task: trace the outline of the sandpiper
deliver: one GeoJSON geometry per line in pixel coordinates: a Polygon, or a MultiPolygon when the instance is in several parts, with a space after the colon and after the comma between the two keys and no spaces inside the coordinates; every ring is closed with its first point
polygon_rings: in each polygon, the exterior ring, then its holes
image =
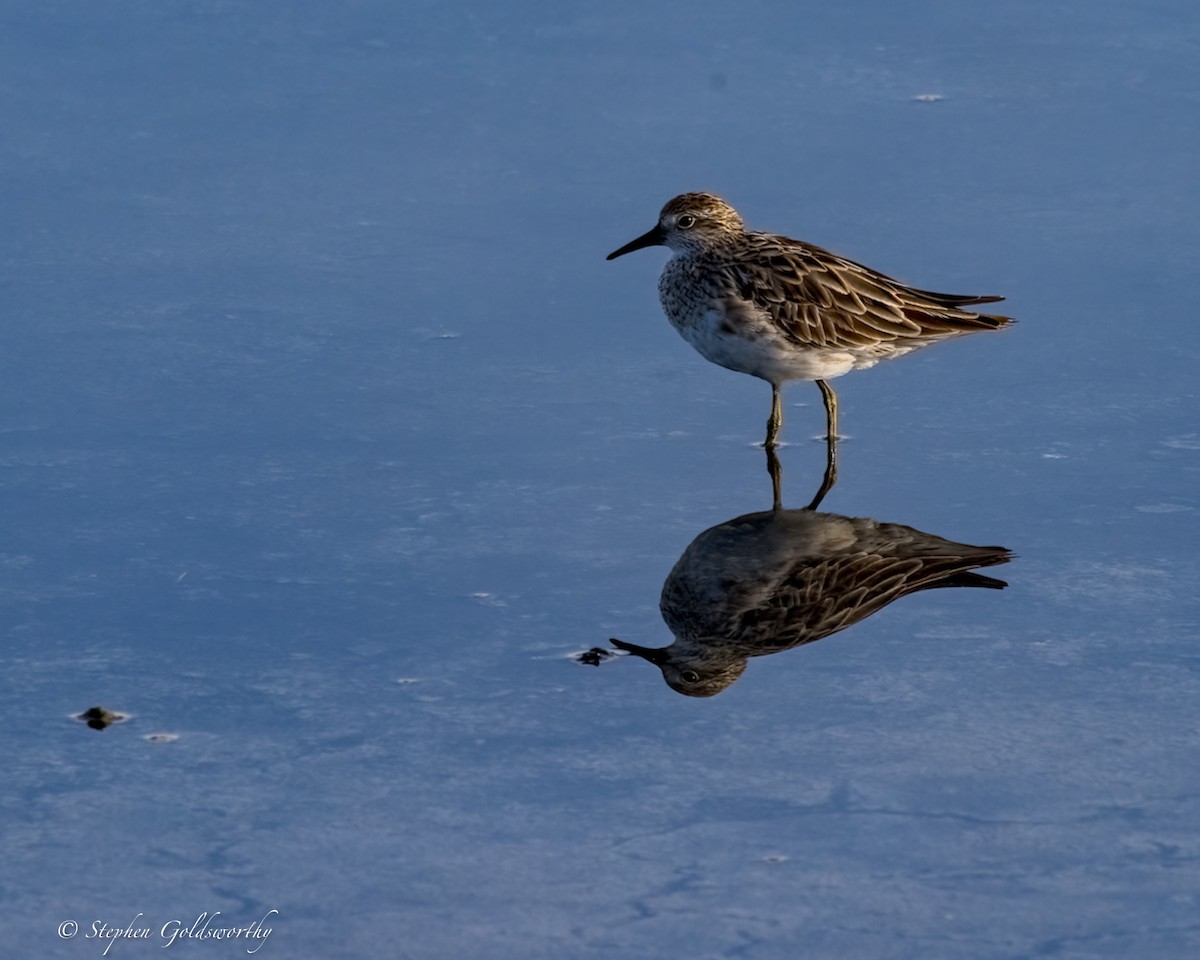
{"type": "Polygon", "coordinates": [[[899,356],[941,340],[1007,325],[1011,318],[965,310],[965,306],[1000,301],[1003,297],[943,294],[916,289],[865,266],[804,242],[778,235],[747,230],[740,215],[722,198],[706,193],[686,193],[669,200],[652,229],[609,255],[610,260],[646,246],[664,245],[674,251],[659,280],[660,303],[673,326],[705,358],[724,367],[761,378],[772,385],[772,406],[764,444],[774,447],[782,424],[781,387],[788,380],[814,380],[824,396],[829,444],[837,438],[837,399],[827,380],[899,356]]]}
{"type": "Polygon", "coordinates": [[[813,511],[779,509],[742,516],[704,531],[687,547],[664,583],[660,603],[661,615],[676,639],[668,647],[652,648],[616,639],[609,641],[616,647],[658,665],[667,684],[681,694],[704,698],[721,692],[740,677],[750,658],[776,653],[822,639],[867,618],[899,598],[925,589],[959,587],[1005,588],[1005,582],[976,573],[975,569],[1007,563],[1013,555],[1006,548],[958,543],[902,525],[813,511]]]}

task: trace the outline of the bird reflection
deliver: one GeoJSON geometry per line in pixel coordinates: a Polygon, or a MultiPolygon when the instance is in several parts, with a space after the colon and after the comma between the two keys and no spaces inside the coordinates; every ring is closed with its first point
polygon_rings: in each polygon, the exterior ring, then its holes
{"type": "Polygon", "coordinates": [[[1005,582],[971,571],[1008,562],[1012,553],[1000,546],[975,546],[954,542],[907,526],[816,511],[825,488],[806,509],[783,509],[779,504],[780,467],[773,451],[768,449],[768,467],[775,493],[775,509],[737,517],[703,532],[686,549],[664,583],[659,610],[675,639],[668,647],[650,648],[613,638],[613,646],[658,665],[668,686],[683,695],[705,697],[718,694],[741,676],[750,658],[775,653],[822,639],[863,620],[899,598],[922,590],[957,587],[1005,588],[1005,582]]]}

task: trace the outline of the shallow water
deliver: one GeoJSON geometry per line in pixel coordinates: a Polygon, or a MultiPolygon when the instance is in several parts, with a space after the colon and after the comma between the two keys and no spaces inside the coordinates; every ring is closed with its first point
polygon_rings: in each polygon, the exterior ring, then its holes
{"type": "MultiPolygon", "coordinates": [[[[260,956],[451,957],[1187,957],[1200,945],[1197,804],[1197,335],[1188,304],[1196,247],[1200,14],[1181,3],[816,8],[513,5],[131,3],[120,6],[0,4],[6,348],[0,356],[9,766],[2,816],[9,939],[31,957],[101,956],[92,922],[152,929],[149,940],[115,943],[108,956],[150,955],[165,923],[220,912],[218,927],[250,925],[275,911],[260,956]],[[739,680],[712,698],[679,697],[639,658],[574,659],[613,637],[656,648],[672,642],[658,600],[672,566],[704,530],[772,505],[760,440],[770,389],[704,362],[668,327],[655,302],[662,250],[604,263],[604,254],[650,227],[663,200],[691,188],[723,193],[754,226],[800,236],[928,288],[1005,295],[1017,328],[947,344],[837,381],[842,413],[839,481],[821,510],[1013,550],[1003,590],[922,590],[819,642],[750,660],[739,680]],[[100,732],[73,718],[94,705],[128,715],[100,732]]],[[[783,506],[803,508],[820,483],[824,462],[818,389],[794,383],[786,394],[783,506]]],[[[246,950],[195,940],[192,951],[246,950]]]]}

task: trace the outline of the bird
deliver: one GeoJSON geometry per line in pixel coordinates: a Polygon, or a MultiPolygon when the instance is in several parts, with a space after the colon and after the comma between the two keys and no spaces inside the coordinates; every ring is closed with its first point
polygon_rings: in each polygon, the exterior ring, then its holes
{"type": "Polygon", "coordinates": [[[652,648],[613,638],[611,645],[660,667],[664,681],[676,692],[693,697],[710,697],[724,690],[744,673],[749,658],[776,653],[819,640],[859,622],[901,597],[926,589],[960,587],[1005,588],[1006,582],[971,571],[1008,562],[1013,555],[1006,547],[964,545],[899,524],[804,509],[779,509],[740,516],[704,531],[688,546],[667,577],[660,597],[660,612],[675,639],[668,647],[652,648]]]}
{"type": "Polygon", "coordinates": [[[1009,317],[971,311],[966,307],[1004,300],[1000,296],[944,294],[918,289],[817,246],[784,236],[748,230],[738,212],[718,195],[699,192],[677,195],[663,206],[655,227],[606,256],[609,261],[646,247],[665,244],[673,253],[659,279],[660,302],[667,317],[682,337],[710,362],[766,380],[772,386],[772,404],[764,445],[775,447],[782,424],[781,386],[791,380],[814,380],[822,393],[826,416],[826,438],[831,445],[837,441],[837,397],[828,380],[940,341],[979,331],[1000,329],[1014,321],[1009,317]]]}

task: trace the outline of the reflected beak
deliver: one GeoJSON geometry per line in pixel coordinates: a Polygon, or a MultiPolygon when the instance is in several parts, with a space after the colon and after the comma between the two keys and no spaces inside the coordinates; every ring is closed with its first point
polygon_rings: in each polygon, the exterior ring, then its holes
{"type": "Polygon", "coordinates": [[[656,225],[653,229],[616,250],[607,256],[605,260],[611,260],[645,247],[659,245],[663,245],[665,241],[665,236],[660,226],[656,225]]]}
{"type": "Polygon", "coordinates": [[[668,648],[650,648],[627,642],[611,637],[609,642],[619,649],[640,657],[655,665],[660,666],[669,659],[668,648]]]}

